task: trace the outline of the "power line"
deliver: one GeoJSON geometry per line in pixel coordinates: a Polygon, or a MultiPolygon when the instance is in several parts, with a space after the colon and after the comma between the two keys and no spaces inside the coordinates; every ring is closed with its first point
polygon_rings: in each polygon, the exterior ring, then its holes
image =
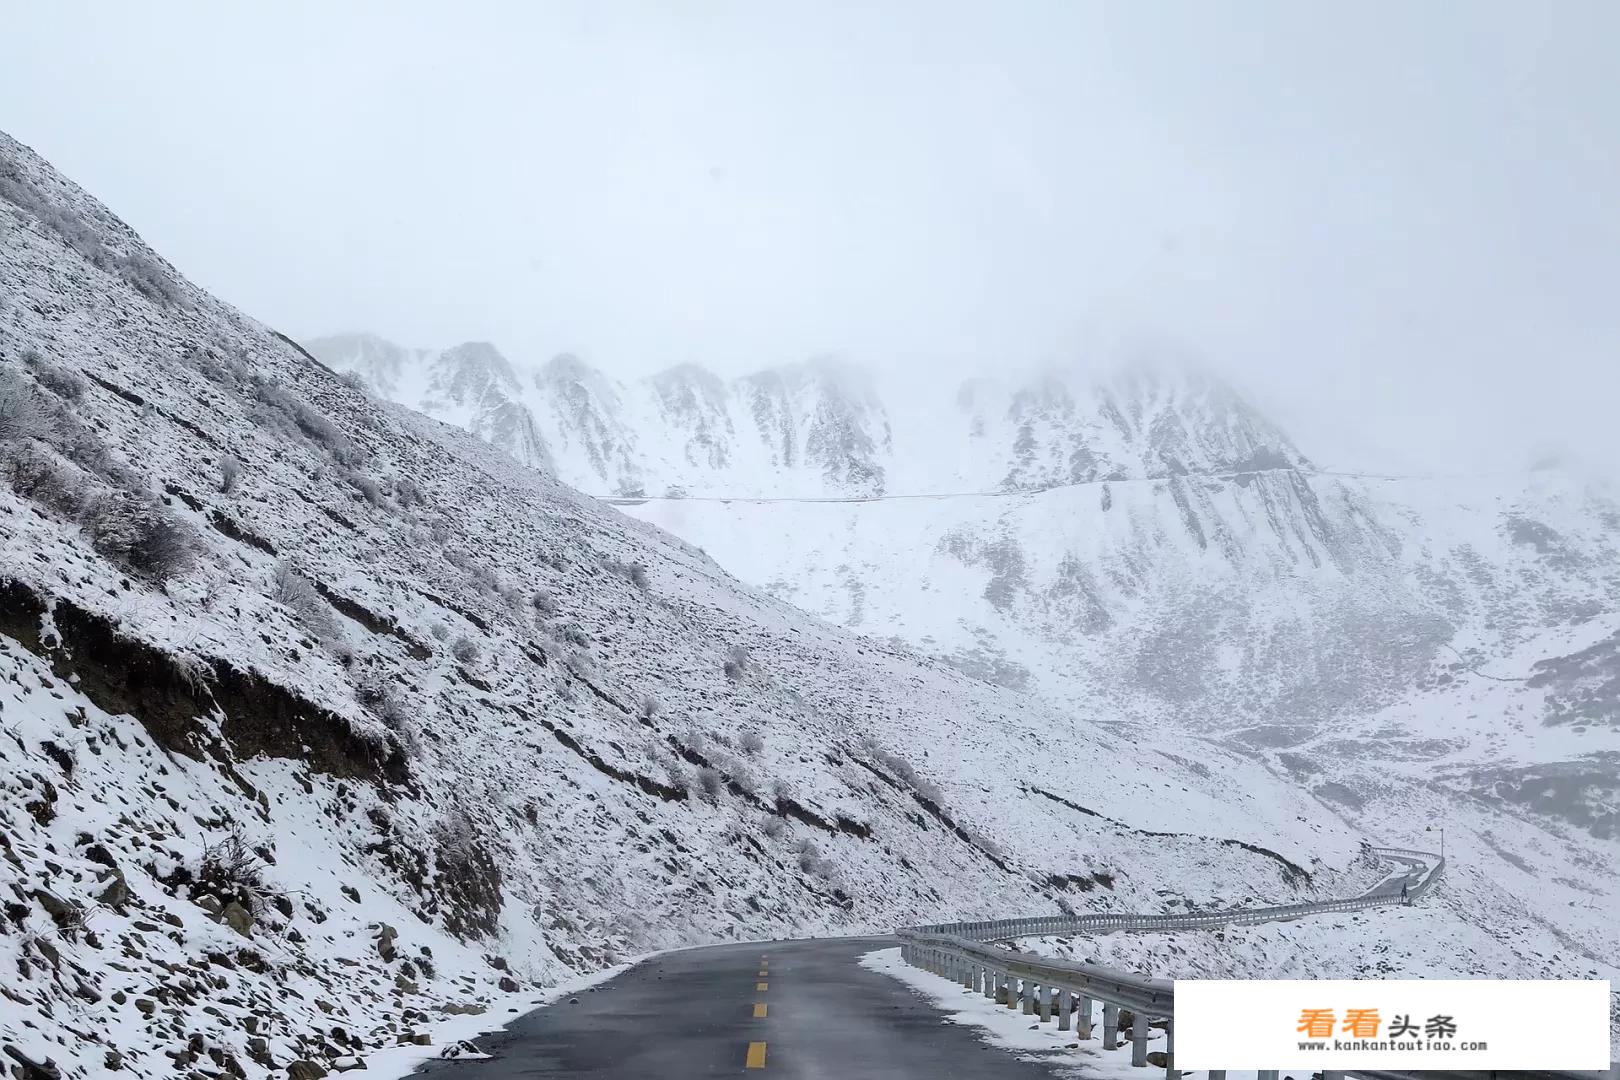
{"type": "Polygon", "coordinates": [[[592,495],[605,502],[632,505],[648,502],[683,502],[773,504],[783,503],[830,504],[854,504],[909,500],[935,500],[969,498],[1003,498],[1036,495],[1054,491],[1114,484],[1160,483],[1178,478],[1193,480],[1226,480],[1279,473],[1292,473],[1308,477],[1331,477],[1386,481],[1459,479],[1466,478],[1471,474],[1437,475],[1402,474],[1382,474],[1332,470],[1304,470],[1290,467],[1217,473],[1180,473],[1154,477],[1108,478],[1058,483],[1022,488],[984,490],[830,496],[670,495],[592,495]]]}

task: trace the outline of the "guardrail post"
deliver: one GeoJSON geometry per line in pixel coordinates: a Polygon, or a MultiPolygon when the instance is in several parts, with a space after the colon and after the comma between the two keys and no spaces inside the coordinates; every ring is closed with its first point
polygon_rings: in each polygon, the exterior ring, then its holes
{"type": "Polygon", "coordinates": [[[994,973],[995,993],[995,1002],[999,1005],[1007,1005],[1011,994],[1010,976],[1000,971],[994,973]]]}
{"type": "MultiPolygon", "coordinates": [[[[1102,1048],[1106,1050],[1115,1049],[1118,1045],[1118,1017],[1119,1007],[1112,1003],[1104,1001],[1103,1006],[1103,1031],[1102,1048]]],[[[1276,1080],[1275,1076],[1270,1080],[1276,1080]]]]}
{"type": "Polygon", "coordinates": [[[1022,981],[1021,1006],[1021,1012],[1025,1015],[1033,1015],[1035,1011],[1035,1001],[1039,992],[1034,982],[1027,978],[1022,981]]]}
{"type": "Polygon", "coordinates": [[[1175,1067],[1175,1030],[1173,1018],[1165,1018],[1166,1042],[1166,1080],[1180,1080],[1181,1072],[1175,1067]]]}
{"type": "Polygon", "coordinates": [[[1257,1080],[1279,1080],[1280,1070],[1260,1070],[1257,1074],[1257,1080]]]}
{"type": "Polygon", "coordinates": [[[1049,1022],[1052,1018],[1056,989],[1043,985],[1037,990],[1038,1022],[1043,1024],[1049,1022]]]}
{"type": "Polygon", "coordinates": [[[1063,1031],[1070,1030],[1071,1024],[1072,993],[1066,989],[1060,989],[1057,993],[1058,1000],[1057,1015],[1057,1029],[1063,1031]]]}
{"type": "Polygon", "coordinates": [[[1148,1064],[1146,1059],[1149,1024],[1147,1014],[1139,1009],[1134,1012],[1131,1032],[1132,1042],[1131,1065],[1135,1067],[1144,1067],[1148,1064]]]}
{"type": "Polygon", "coordinates": [[[995,978],[994,973],[987,967],[981,968],[983,995],[989,999],[994,1000],[996,995],[995,978]]]}
{"type": "Polygon", "coordinates": [[[1208,1075],[1208,1080],[1227,1080],[1227,1070],[1209,1070],[1208,1075]]]}
{"type": "Polygon", "coordinates": [[[1076,1030],[1078,1038],[1083,1041],[1088,1040],[1092,1037],[1093,1029],[1092,1017],[1093,1003],[1091,997],[1084,995],[1080,995],[1077,1000],[1076,1013],[1076,1030]]]}

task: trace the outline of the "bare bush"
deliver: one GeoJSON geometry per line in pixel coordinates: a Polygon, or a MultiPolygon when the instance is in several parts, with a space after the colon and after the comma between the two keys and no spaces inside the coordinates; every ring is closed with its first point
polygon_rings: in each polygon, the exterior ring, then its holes
{"type": "Polygon", "coordinates": [[[240,461],[231,455],[227,454],[220,458],[218,465],[220,476],[220,492],[228,494],[235,489],[242,467],[240,461]]]}
{"type": "Polygon", "coordinates": [[[762,825],[762,831],[769,839],[780,839],[787,831],[787,825],[783,819],[774,816],[766,818],[762,825]]]}
{"type": "Polygon", "coordinates": [[[425,503],[425,498],[419,485],[412,479],[408,477],[396,478],[394,485],[394,495],[395,499],[401,507],[413,507],[425,503]]]}
{"type": "Polygon", "coordinates": [[[22,357],[41,386],[67,401],[76,401],[86,393],[89,385],[86,379],[75,371],[43,359],[37,352],[31,350],[22,357]]]}
{"type": "Polygon", "coordinates": [[[487,593],[497,591],[500,585],[500,579],[494,569],[487,564],[468,558],[464,558],[462,565],[466,572],[470,584],[479,591],[487,593]]]}
{"type": "Polygon", "coordinates": [[[701,797],[710,802],[717,802],[725,789],[725,782],[718,770],[710,767],[703,767],[698,769],[695,775],[696,784],[701,797]]]}
{"type": "Polygon", "coordinates": [[[0,442],[6,442],[48,438],[53,432],[50,416],[34,387],[24,380],[6,371],[0,374],[0,442]]]}
{"type": "Polygon", "coordinates": [[[591,645],[591,639],[589,635],[579,624],[571,622],[550,627],[550,632],[554,639],[581,649],[589,649],[591,645]]]}
{"type": "Polygon", "coordinates": [[[86,488],[79,475],[38,443],[19,443],[0,450],[0,470],[18,494],[67,517],[77,517],[84,509],[88,500],[86,488]]]}
{"type": "Polygon", "coordinates": [[[349,484],[357,490],[367,503],[380,508],[387,506],[387,500],[381,487],[375,479],[358,471],[350,471],[346,477],[349,484]]]}
{"type": "Polygon", "coordinates": [[[92,499],[81,514],[81,524],[95,549],[109,559],[144,577],[160,582],[184,572],[194,561],[200,542],[194,530],[145,493],[112,491],[92,499]]]}
{"type": "Polygon", "coordinates": [[[340,629],[336,615],[311,581],[296,570],[289,560],[280,560],[274,568],[271,595],[274,600],[291,610],[302,625],[319,641],[332,642],[340,637],[340,629]]]}
{"type": "Polygon", "coordinates": [[[253,391],[261,406],[253,416],[261,425],[282,430],[296,430],[325,449],[335,461],[343,465],[358,466],[364,456],[332,420],[271,380],[260,379],[254,382],[253,391]]]}
{"type": "Polygon", "coordinates": [[[531,597],[531,604],[540,615],[555,615],[559,609],[555,599],[550,590],[542,587],[536,590],[531,597]]]}
{"type": "Polygon", "coordinates": [[[366,378],[357,371],[345,371],[338,376],[340,382],[345,386],[360,393],[369,394],[370,388],[366,378]]]}
{"type": "Polygon", "coordinates": [[[932,781],[920,775],[911,763],[897,754],[885,750],[870,737],[862,739],[861,748],[878,764],[885,768],[917,794],[941,807],[945,805],[944,793],[932,781]]]}
{"type": "Polygon", "coordinates": [[[401,747],[414,753],[419,745],[415,722],[405,696],[392,680],[380,672],[371,672],[356,684],[356,699],[395,735],[401,747]]]}
{"type": "Polygon", "coordinates": [[[645,564],[638,560],[627,562],[614,558],[604,557],[602,561],[604,567],[612,572],[624,577],[639,588],[643,589],[647,588],[649,581],[648,572],[645,564]]]}
{"type": "Polygon", "coordinates": [[[189,896],[194,900],[209,894],[225,905],[235,902],[249,912],[256,921],[264,917],[269,890],[264,882],[262,862],[239,832],[234,832],[223,839],[204,848],[195,874],[190,884],[189,896]]]}
{"type": "Polygon", "coordinates": [[[751,660],[749,652],[745,646],[735,644],[729,652],[726,659],[723,663],[723,670],[727,678],[737,681],[743,679],[750,669],[751,660]]]}
{"type": "Polygon", "coordinates": [[[118,275],[149,300],[167,306],[184,306],[184,294],[170,271],[149,255],[136,251],[117,259],[116,268],[118,275]]]}
{"type": "Polygon", "coordinates": [[[660,701],[654,695],[645,695],[641,698],[638,708],[638,715],[644,719],[652,719],[662,708],[660,701]]]}
{"type": "Polygon", "coordinates": [[[430,626],[430,634],[437,640],[442,642],[448,639],[450,634],[449,627],[442,622],[436,622],[430,626]]]}
{"type": "Polygon", "coordinates": [[[751,756],[757,756],[763,752],[765,744],[763,738],[756,732],[744,732],[740,737],[738,745],[743,752],[751,756]]]}
{"type": "Polygon", "coordinates": [[[458,662],[469,666],[478,660],[480,650],[476,642],[464,635],[457,638],[451,645],[451,653],[458,662]]]}
{"type": "Polygon", "coordinates": [[[434,828],[435,866],[439,876],[440,891],[446,900],[444,918],[447,929],[462,938],[492,935],[496,931],[503,900],[501,889],[502,875],[488,841],[468,810],[460,806],[452,806],[434,828]]]}
{"type": "Polygon", "coordinates": [[[824,877],[830,873],[830,868],[814,841],[807,838],[802,838],[794,846],[800,868],[804,873],[824,877]]]}

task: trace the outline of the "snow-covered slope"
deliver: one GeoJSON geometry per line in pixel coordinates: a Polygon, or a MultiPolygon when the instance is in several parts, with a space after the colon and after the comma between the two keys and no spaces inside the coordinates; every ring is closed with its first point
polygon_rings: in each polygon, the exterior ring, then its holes
{"type": "MultiPolygon", "coordinates": [[[[696,548],[581,495],[467,432],[378,401],[269,329],[194,288],[105,209],[14,141],[0,135],[0,793],[0,1041],[73,1075],[282,1068],[299,1056],[322,1062],[439,1031],[449,1015],[513,1007],[535,985],[656,947],[738,936],[871,927],[980,913],[1144,903],[1165,887],[1209,898],[1337,892],[1354,868],[1358,835],[1308,792],[1242,756],[1080,698],[1064,709],[1035,702],[894,645],[858,638],[737,581],[696,548]]],[[[419,390],[511,451],[527,437],[502,406],[509,372],[491,348],[466,346],[419,390]]],[[[858,394],[817,409],[790,443],[817,474],[871,434],[858,394]]],[[[360,367],[408,386],[416,358],[371,344],[360,367]]],[[[765,415],[828,377],[809,368],[760,390],[765,415]]],[[[547,369],[583,408],[609,391],[561,361],[547,369]]],[[[671,409],[701,410],[676,386],[671,409]]]]}

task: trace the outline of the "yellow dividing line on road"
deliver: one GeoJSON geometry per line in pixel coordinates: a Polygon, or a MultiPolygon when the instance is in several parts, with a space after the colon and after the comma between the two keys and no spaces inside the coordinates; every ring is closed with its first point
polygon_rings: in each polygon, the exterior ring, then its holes
{"type": "Polygon", "coordinates": [[[765,1067],[766,1051],[766,1042],[750,1042],[745,1063],[747,1068],[761,1068],[765,1067]]]}
{"type": "Polygon", "coordinates": [[[767,1018],[767,1004],[763,1002],[759,1002],[753,1004],[753,1018],[767,1018]]]}
{"type": "Polygon", "coordinates": [[[756,984],[756,991],[763,992],[768,991],[768,983],[764,981],[761,981],[756,984]]]}

